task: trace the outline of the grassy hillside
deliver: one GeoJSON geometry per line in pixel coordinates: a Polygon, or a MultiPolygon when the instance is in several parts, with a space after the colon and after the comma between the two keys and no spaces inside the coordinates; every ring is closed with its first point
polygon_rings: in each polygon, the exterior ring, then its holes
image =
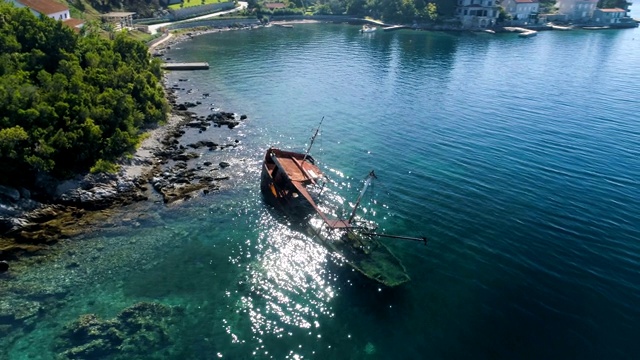
{"type": "Polygon", "coordinates": [[[100,18],[100,13],[86,0],[59,0],[63,3],[68,4],[72,18],[88,20],[96,20],[100,18]]]}

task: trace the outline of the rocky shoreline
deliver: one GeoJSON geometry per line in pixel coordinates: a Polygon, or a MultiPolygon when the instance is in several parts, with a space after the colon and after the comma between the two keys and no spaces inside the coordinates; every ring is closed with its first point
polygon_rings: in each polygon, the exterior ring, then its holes
{"type": "MultiPolygon", "coordinates": [[[[168,85],[165,78],[163,82],[167,99],[172,109],[167,123],[147,132],[147,136],[133,156],[122,158],[118,174],[94,174],[78,175],[75,179],[59,182],[50,181],[46,184],[51,189],[46,202],[38,202],[33,199],[29,190],[4,187],[0,186],[0,275],[9,271],[13,263],[30,254],[41,252],[62,239],[71,237],[93,230],[97,224],[105,221],[119,208],[136,202],[147,201],[169,204],[214,192],[220,188],[220,183],[230,179],[223,170],[231,165],[223,160],[216,164],[209,161],[201,163],[197,161],[205,151],[215,151],[235,147],[240,143],[237,139],[224,144],[206,140],[185,144],[179,140],[188,132],[202,133],[213,127],[225,126],[232,129],[245,120],[248,116],[215,110],[207,116],[198,115],[188,110],[198,104],[189,102],[177,103],[176,91],[187,90],[178,84],[168,85]]],[[[179,41],[188,40],[189,36],[181,36],[166,44],[167,48],[179,41]]],[[[210,94],[202,94],[204,99],[210,94]]]]}
{"type": "MultiPolygon", "coordinates": [[[[184,239],[188,234],[169,228],[161,235],[143,240],[131,239],[118,234],[137,227],[143,223],[164,226],[157,210],[169,206],[178,206],[183,201],[213,193],[230,186],[235,163],[222,153],[239,146],[240,141],[226,130],[224,140],[215,140],[218,134],[211,129],[225,127],[231,130],[246,120],[247,116],[211,108],[206,116],[202,108],[192,111],[201,101],[178,102],[179,97],[190,92],[188,79],[181,79],[175,84],[168,84],[166,76],[163,80],[166,96],[171,108],[167,123],[148,130],[143,141],[134,154],[122,158],[118,174],[84,174],[70,180],[57,182],[50,179],[44,182],[49,200],[40,202],[41,194],[24,189],[0,187],[0,281],[3,291],[0,300],[0,358],[7,356],[10,347],[68,302],[79,301],[70,289],[99,282],[116,275],[121,276],[129,270],[117,264],[124,262],[147,268],[155,263],[153,256],[177,239],[184,239]],[[110,242],[108,237],[99,237],[85,244],[86,236],[97,230],[107,231],[118,238],[117,244],[110,242]]],[[[184,309],[156,303],[139,303],[134,305],[121,303],[123,310],[115,318],[104,320],[90,312],[56,330],[57,336],[51,349],[60,358],[108,357],[118,353],[126,358],[154,352],[166,353],[175,337],[173,321],[184,316],[184,309]]],[[[180,35],[163,44],[165,48],[192,37],[180,35]]],[[[210,98],[209,94],[199,94],[202,103],[210,98]]]]}

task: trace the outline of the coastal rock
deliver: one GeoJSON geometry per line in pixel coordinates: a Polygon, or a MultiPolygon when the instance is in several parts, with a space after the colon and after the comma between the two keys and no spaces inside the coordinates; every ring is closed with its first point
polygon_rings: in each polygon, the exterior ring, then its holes
{"type": "Polygon", "coordinates": [[[9,270],[9,264],[5,261],[0,261],[0,273],[3,273],[9,270]]]}
{"type": "Polygon", "coordinates": [[[195,120],[186,124],[187,127],[197,128],[201,128],[208,125],[208,122],[206,121],[199,120],[195,120]]]}
{"type": "MultiPolygon", "coordinates": [[[[3,218],[9,218],[21,216],[26,212],[36,209],[43,205],[36,201],[24,197],[15,202],[9,200],[3,201],[0,198],[0,221],[1,223],[3,218]]],[[[0,233],[2,233],[2,226],[0,223],[0,233]]]]}
{"type": "Polygon", "coordinates": [[[244,119],[237,119],[235,114],[226,112],[217,112],[209,115],[205,120],[210,121],[219,126],[227,125],[231,130],[235,127],[240,124],[240,120],[246,119],[246,115],[244,119]]]}
{"type": "Polygon", "coordinates": [[[207,147],[210,149],[214,149],[219,145],[212,141],[206,141],[202,140],[204,141],[199,141],[195,143],[187,145],[188,146],[192,148],[196,148],[207,147]]]}
{"type": "Polygon", "coordinates": [[[5,199],[13,202],[17,202],[20,198],[21,196],[19,190],[9,187],[0,185],[0,197],[1,199],[5,199]]]}
{"type": "Polygon", "coordinates": [[[116,204],[124,204],[142,200],[146,198],[141,192],[136,183],[136,180],[125,176],[112,174],[101,174],[97,175],[89,175],[79,183],[80,187],[70,189],[60,195],[59,201],[63,204],[76,206],[87,209],[103,209],[116,204]]]}
{"type": "Polygon", "coordinates": [[[187,161],[189,160],[198,158],[200,155],[196,153],[190,152],[192,153],[180,154],[172,157],[172,160],[177,161],[187,161]]]}
{"type": "Polygon", "coordinates": [[[177,108],[179,110],[186,110],[189,108],[196,107],[197,105],[196,103],[190,102],[184,102],[186,103],[179,104],[177,108]]]}

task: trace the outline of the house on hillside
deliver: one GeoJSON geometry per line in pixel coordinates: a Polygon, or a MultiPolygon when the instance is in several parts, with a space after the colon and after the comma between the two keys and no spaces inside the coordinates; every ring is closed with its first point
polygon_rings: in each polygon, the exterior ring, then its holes
{"type": "Polygon", "coordinates": [[[504,0],[501,4],[507,14],[511,15],[513,21],[526,25],[527,24],[532,24],[537,22],[540,5],[539,0],[504,0]]]}
{"type": "Polygon", "coordinates": [[[29,8],[32,13],[37,16],[41,15],[58,20],[64,21],[71,18],[69,10],[67,6],[52,0],[9,0],[17,7],[25,7],[29,8]]]}
{"type": "Polygon", "coordinates": [[[35,16],[45,16],[57,20],[62,21],[71,28],[77,31],[84,25],[84,20],[72,19],[69,10],[67,6],[52,0],[8,0],[12,3],[19,8],[27,7],[35,16]]]}
{"type": "Polygon", "coordinates": [[[593,14],[596,8],[598,0],[558,0],[556,4],[558,8],[558,12],[567,16],[567,21],[580,22],[586,22],[590,21],[593,14]]]}
{"type": "Polygon", "coordinates": [[[499,15],[499,7],[496,0],[457,0],[456,17],[461,21],[463,28],[484,28],[494,26],[499,15]]]}

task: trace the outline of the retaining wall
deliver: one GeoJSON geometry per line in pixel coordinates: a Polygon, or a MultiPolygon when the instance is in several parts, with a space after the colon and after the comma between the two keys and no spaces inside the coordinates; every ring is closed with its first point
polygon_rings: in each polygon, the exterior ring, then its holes
{"type": "MultiPolygon", "coordinates": [[[[227,1],[229,2],[218,3],[179,9],[175,10],[169,10],[174,20],[181,20],[195,17],[212,13],[231,9],[235,7],[235,3],[232,1],[227,1]]],[[[198,0],[191,0],[196,1],[198,0]]]]}

